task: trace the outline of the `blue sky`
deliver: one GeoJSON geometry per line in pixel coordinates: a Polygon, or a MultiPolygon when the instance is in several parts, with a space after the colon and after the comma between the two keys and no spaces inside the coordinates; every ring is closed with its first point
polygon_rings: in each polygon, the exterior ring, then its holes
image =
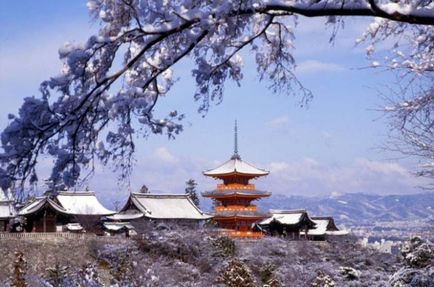
{"type": "MultiPolygon", "coordinates": [[[[387,140],[387,122],[376,109],[384,103],[377,93],[395,82],[394,76],[384,71],[365,69],[370,64],[364,55],[364,46],[355,46],[355,40],[364,30],[368,19],[347,19],[344,30],[340,30],[336,41],[332,46],[328,41],[332,31],[324,28],[323,19],[302,19],[296,28],[295,55],[298,65],[296,74],[305,86],[313,91],[314,97],[308,108],[299,108],[299,98],[287,95],[273,95],[266,82],[260,83],[248,53],[244,53],[245,71],[241,88],[231,83],[226,86],[224,101],[219,105],[213,106],[205,117],[197,113],[198,104],[193,99],[195,87],[190,75],[190,65],[188,60],[178,65],[174,75],[181,78],[166,98],[158,103],[161,114],[176,109],[186,114],[185,131],[172,142],[163,136],[151,136],[146,139],[138,139],[137,164],[132,175],[130,187],[116,184],[116,178],[108,168],[98,167],[96,175],[89,183],[89,187],[103,194],[107,203],[118,197],[122,201],[130,190],[135,191],[144,183],[152,190],[175,193],[183,192],[186,180],[193,178],[199,182],[199,190],[212,188],[216,181],[202,177],[201,170],[212,168],[230,157],[233,147],[233,123],[236,118],[239,124],[239,147],[242,158],[270,171],[270,176],[257,182],[258,186],[276,193],[317,196],[349,192],[396,193],[412,193],[421,191],[418,186],[427,183],[410,175],[409,171],[417,163],[410,159],[399,159],[399,155],[387,153],[378,148],[387,140]]],[[[58,48],[68,41],[82,42],[98,29],[98,24],[89,20],[85,1],[12,1],[2,5],[0,12],[0,98],[0,129],[7,125],[7,114],[16,113],[24,97],[38,94],[38,83],[58,73],[61,65],[57,55],[58,48]]],[[[46,173],[50,166],[49,160],[43,160],[41,166],[41,171],[46,173]]]]}

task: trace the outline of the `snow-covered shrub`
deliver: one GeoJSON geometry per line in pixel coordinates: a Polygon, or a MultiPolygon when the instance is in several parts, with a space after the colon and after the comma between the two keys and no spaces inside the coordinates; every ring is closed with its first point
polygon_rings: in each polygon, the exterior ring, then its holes
{"type": "Polygon", "coordinates": [[[77,283],[78,286],[95,287],[103,287],[104,285],[99,277],[98,272],[96,265],[95,265],[91,263],[87,263],[79,270],[77,283]]]}
{"type": "Polygon", "coordinates": [[[390,277],[389,284],[393,287],[429,287],[434,286],[434,245],[428,240],[424,240],[419,237],[412,237],[409,241],[404,243],[401,247],[401,255],[406,265],[399,270],[390,277]]]}
{"type": "Polygon", "coordinates": [[[44,277],[46,285],[55,287],[60,286],[69,286],[73,285],[74,279],[72,275],[72,271],[71,271],[69,266],[65,265],[61,265],[57,263],[52,267],[50,267],[46,268],[46,273],[44,277]]]}
{"type": "Polygon", "coordinates": [[[342,276],[348,280],[354,280],[359,278],[361,274],[361,272],[351,267],[349,267],[341,266],[340,268],[339,266],[339,271],[342,276]]]}
{"type": "Polygon", "coordinates": [[[11,280],[11,286],[14,287],[26,287],[28,286],[26,282],[27,262],[22,251],[16,251],[15,254],[15,260],[13,264],[11,280]]]}
{"type": "Polygon", "coordinates": [[[328,275],[322,271],[318,271],[317,274],[317,276],[310,286],[315,287],[335,287],[336,285],[335,281],[328,275]]]}
{"type": "Polygon", "coordinates": [[[213,255],[217,257],[223,257],[225,258],[234,256],[236,252],[236,246],[235,242],[231,238],[223,236],[219,237],[212,242],[212,244],[214,248],[214,253],[213,255]]]}
{"type": "Polygon", "coordinates": [[[222,284],[227,287],[256,287],[253,275],[250,269],[242,262],[236,259],[232,259],[234,260],[229,261],[220,273],[215,282],[222,284]]]}
{"type": "MultiPolygon", "coordinates": [[[[137,261],[141,259],[139,248],[134,243],[137,241],[121,241],[122,245],[117,242],[101,245],[94,245],[92,251],[97,262],[99,270],[103,269],[110,279],[109,279],[111,287],[121,286],[125,287],[130,286],[140,286],[140,284],[133,285],[139,281],[140,281],[140,276],[136,276],[135,269],[138,265],[137,261]]],[[[143,273],[144,266],[140,266],[142,269],[140,273],[143,273]]]]}
{"type": "Polygon", "coordinates": [[[403,244],[400,250],[406,264],[410,267],[424,267],[434,262],[434,244],[427,240],[424,240],[416,236],[417,237],[412,237],[409,241],[403,244]]]}
{"type": "Polygon", "coordinates": [[[146,236],[136,239],[140,250],[154,257],[158,257],[163,256],[190,263],[195,261],[200,255],[200,237],[190,233],[190,236],[184,232],[169,231],[165,231],[165,236],[155,236],[155,234],[151,234],[151,236],[146,236]]]}
{"type": "Polygon", "coordinates": [[[263,285],[263,287],[280,287],[285,286],[276,278],[275,274],[276,266],[269,262],[260,270],[260,276],[261,282],[263,285]]]}
{"type": "Polygon", "coordinates": [[[403,267],[397,272],[390,277],[389,284],[393,287],[429,287],[434,286],[434,268],[432,267],[427,268],[423,269],[419,269],[403,267]]]}

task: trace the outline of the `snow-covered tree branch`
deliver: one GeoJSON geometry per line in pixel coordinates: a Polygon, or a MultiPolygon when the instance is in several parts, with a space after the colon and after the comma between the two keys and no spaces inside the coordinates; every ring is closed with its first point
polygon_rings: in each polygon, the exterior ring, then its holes
{"type": "Polygon", "coordinates": [[[64,64],[61,74],[41,83],[41,97],[26,97],[18,115],[9,115],[11,122],[2,134],[2,146],[0,175],[1,186],[6,187],[18,182],[22,184],[37,181],[36,166],[41,154],[52,156],[55,160],[50,180],[55,185],[73,186],[79,180],[83,167],[91,170],[95,160],[115,162],[121,171],[121,176],[127,176],[132,163],[131,158],[135,148],[134,137],[165,133],[172,138],[181,131],[183,115],[175,110],[162,119],[155,117],[156,104],[159,98],[166,95],[174,83],[172,74],[178,62],[189,56],[193,61],[192,74],[196,81],[197,91],[193,98],[200,102],[199,112],[206,112],[212,102],[222,101],[224,83],[229,80],[240,84],[243,77],[241,51],[249,48],[261,79],[267,81],[274,92],[300,93],[303,101],[309,100],[312,95],[294,76],[295,60],[292,55],[294,36],[293,28],[297,21],[297,15],[312,17],[327,17],[326,22],[333,23],[337,17],[350,16],[378,17],[370,27],[364,39],[382,40],[411,26],[412,31],[422,37],[415,51],[397,64],[422,72],[432,70],[432,40],[434,21],[434,7],[431,1],[317,0],[286,1],[270,0],[240,0],[210,1],[188,0],[161,1],[119,0],[88,0],[88,7],[92,16],[102,24],[97,35],[91,36],[85,44],[67,44],[59,50],[59,55],[64,64]]]}

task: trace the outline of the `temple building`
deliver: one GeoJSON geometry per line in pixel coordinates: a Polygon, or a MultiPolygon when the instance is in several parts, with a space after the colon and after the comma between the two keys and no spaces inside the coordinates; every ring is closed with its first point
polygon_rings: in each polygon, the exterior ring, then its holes
{"type": "Polygon", "coordinates": [[[289,239],[296,240],[303,239],[321,241],[326,240],[327,237],[332,236],[338,236],[347,235],[349,231],[343,230],[339,230],[335,224],[333,217],[329,216],[315,217],[310,217],[305,209],[300,209],[296,210],[269,210],[271,216],[259,222],[255,225],[255,230],[262,230],[265,234],[273,236],[281,236],[289,239]]]}
{"type": "Polygon", "coordinates": [[[339,230],[337,226],[335,224],[333,217],[329,216],[324,216],[320,217],[311,217],[312,221],[316,224],[314,228],[309,229],[306,234],[309,240],[325,240],[327,236],[334,236],[347,235],[349,231],[343,230],[339,230]]]}
{"type": "Polygon", "coordinates": [[[110,220],[116,222],[129,221],[143,218],[151,220],[156,220],[194,222],[210,219],[212,216],[203,212],[196,206],[188,195],[184,194],[160,194],[138,193],[131,193],[126,203],[119,213],[106,217],[110,220]]]}
{"type": "Polygon", "coordinates": [[[298,210],[269,210],[271,216],[259,222],[257,225],[259,229],[266,233],[266,234],[283,236],[295,240],[301,238],[308,239],[307,234],[310,230],[315,229],[316,223],[309,216],[305,209],[300,209],[298,210]]]}
{"type": "Polygon", "coordinates": [[[15,202],[11,194],[10,190],[4,191],[0,188],[0,232],[4,232],[10,230],[11,228],[10,224],[12,219],[16,217],[17,213],[15,207],[15,202]]]}
{"type": "Polygon", "coordinates": [[[235,121],[235,136],[234,153],[230,159],[215,169],[204,171],[203,174],[212,178],[222,180],[224,183],[218,184],[215,190],[203,192],[202,196],[213,199],[214,203],[214,219],[218,224],[221,229],[220,232],[225,235],[232,237],[247,238],[260,238],[264,234],[260,231],[253,231],[252,228],[255,222],[263,219],[267,216],[257,211],[257,207],[251,202],[260,198],[269,197],[272,193],[265,191],[257,190],[254,184],[251,184],[249,181],[269,174],[269,172],[255,167],[247,162],[242,160],[238,152],[238,143],[237,124],[235,121]]]}
{"type": "Polygon", "coordinates": [[[38,197],[31,201],[19,211],[19,216],[26,218],[24,228],[26,232],[55,232],[70,231],[74,232],[87,231],[98,231],[101,217],[114,214],[115,212],[107,209],[100,203],[96,197],[94,192],[84,191],[80,192],[61,192],[57,194],[38,197]]]}

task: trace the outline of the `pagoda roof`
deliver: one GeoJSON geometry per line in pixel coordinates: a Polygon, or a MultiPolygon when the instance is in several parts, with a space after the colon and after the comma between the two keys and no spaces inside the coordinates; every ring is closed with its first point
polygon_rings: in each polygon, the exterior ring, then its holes
{"type": "MultiPolygon", "coordinates": [[[[189,196],[185,194],[155,194],[131,193],[129,200],[145,217],[153,219],[182,219],[203,220],[211,218],[213,217],[203,212],[194,204],[189,196]]],[[[130,208],[128,201],[121,214],[130,208]]]]}
{"type": "Polygon", "coordinates": [[[233,217],[240,218],[262,218],[267,217],[267,214],[262,213],[255,211],[232,210],[231,210],[226,210],[228,211],[223,211],[217,212],[215,213],[214,218],[229,218],[233,217]]]}
{"type": "Polygon", "coordinates": [[[269,171],[257,168],[251,164],[247,162],[242,160],[239,156],[233,156],[233,157],[221,165],[216,168],[209,170],[203,172],[204,175],[218,178],[231,175],[242,175],[250,177],[256,177],[268,175],[269,171]]]}
{"type": "Polygon", "coordinates": [[[267,197],[271,195],[271,192],[264,191],[258,190],[252,190],[228,189],[220,190],[219,189],[215,190],[202,192],[202,196],[205,197],[237,197],[235,196],[244,197],[253,197],[257,198],[262,197],[267,197]]]}
{"type": "Polygon", "coordinates": [[[37,212],[47,205],[48,205],[59,213],[70,215],[89,215],[100,216],[113,214],[116,212],[107,209],[100,203],[96,197],[94,192],[83,191],[81,192],[61,192],[53,196],[38,197],[26,205],[19,211],[19,215],[29,215],[37,212]]]}

